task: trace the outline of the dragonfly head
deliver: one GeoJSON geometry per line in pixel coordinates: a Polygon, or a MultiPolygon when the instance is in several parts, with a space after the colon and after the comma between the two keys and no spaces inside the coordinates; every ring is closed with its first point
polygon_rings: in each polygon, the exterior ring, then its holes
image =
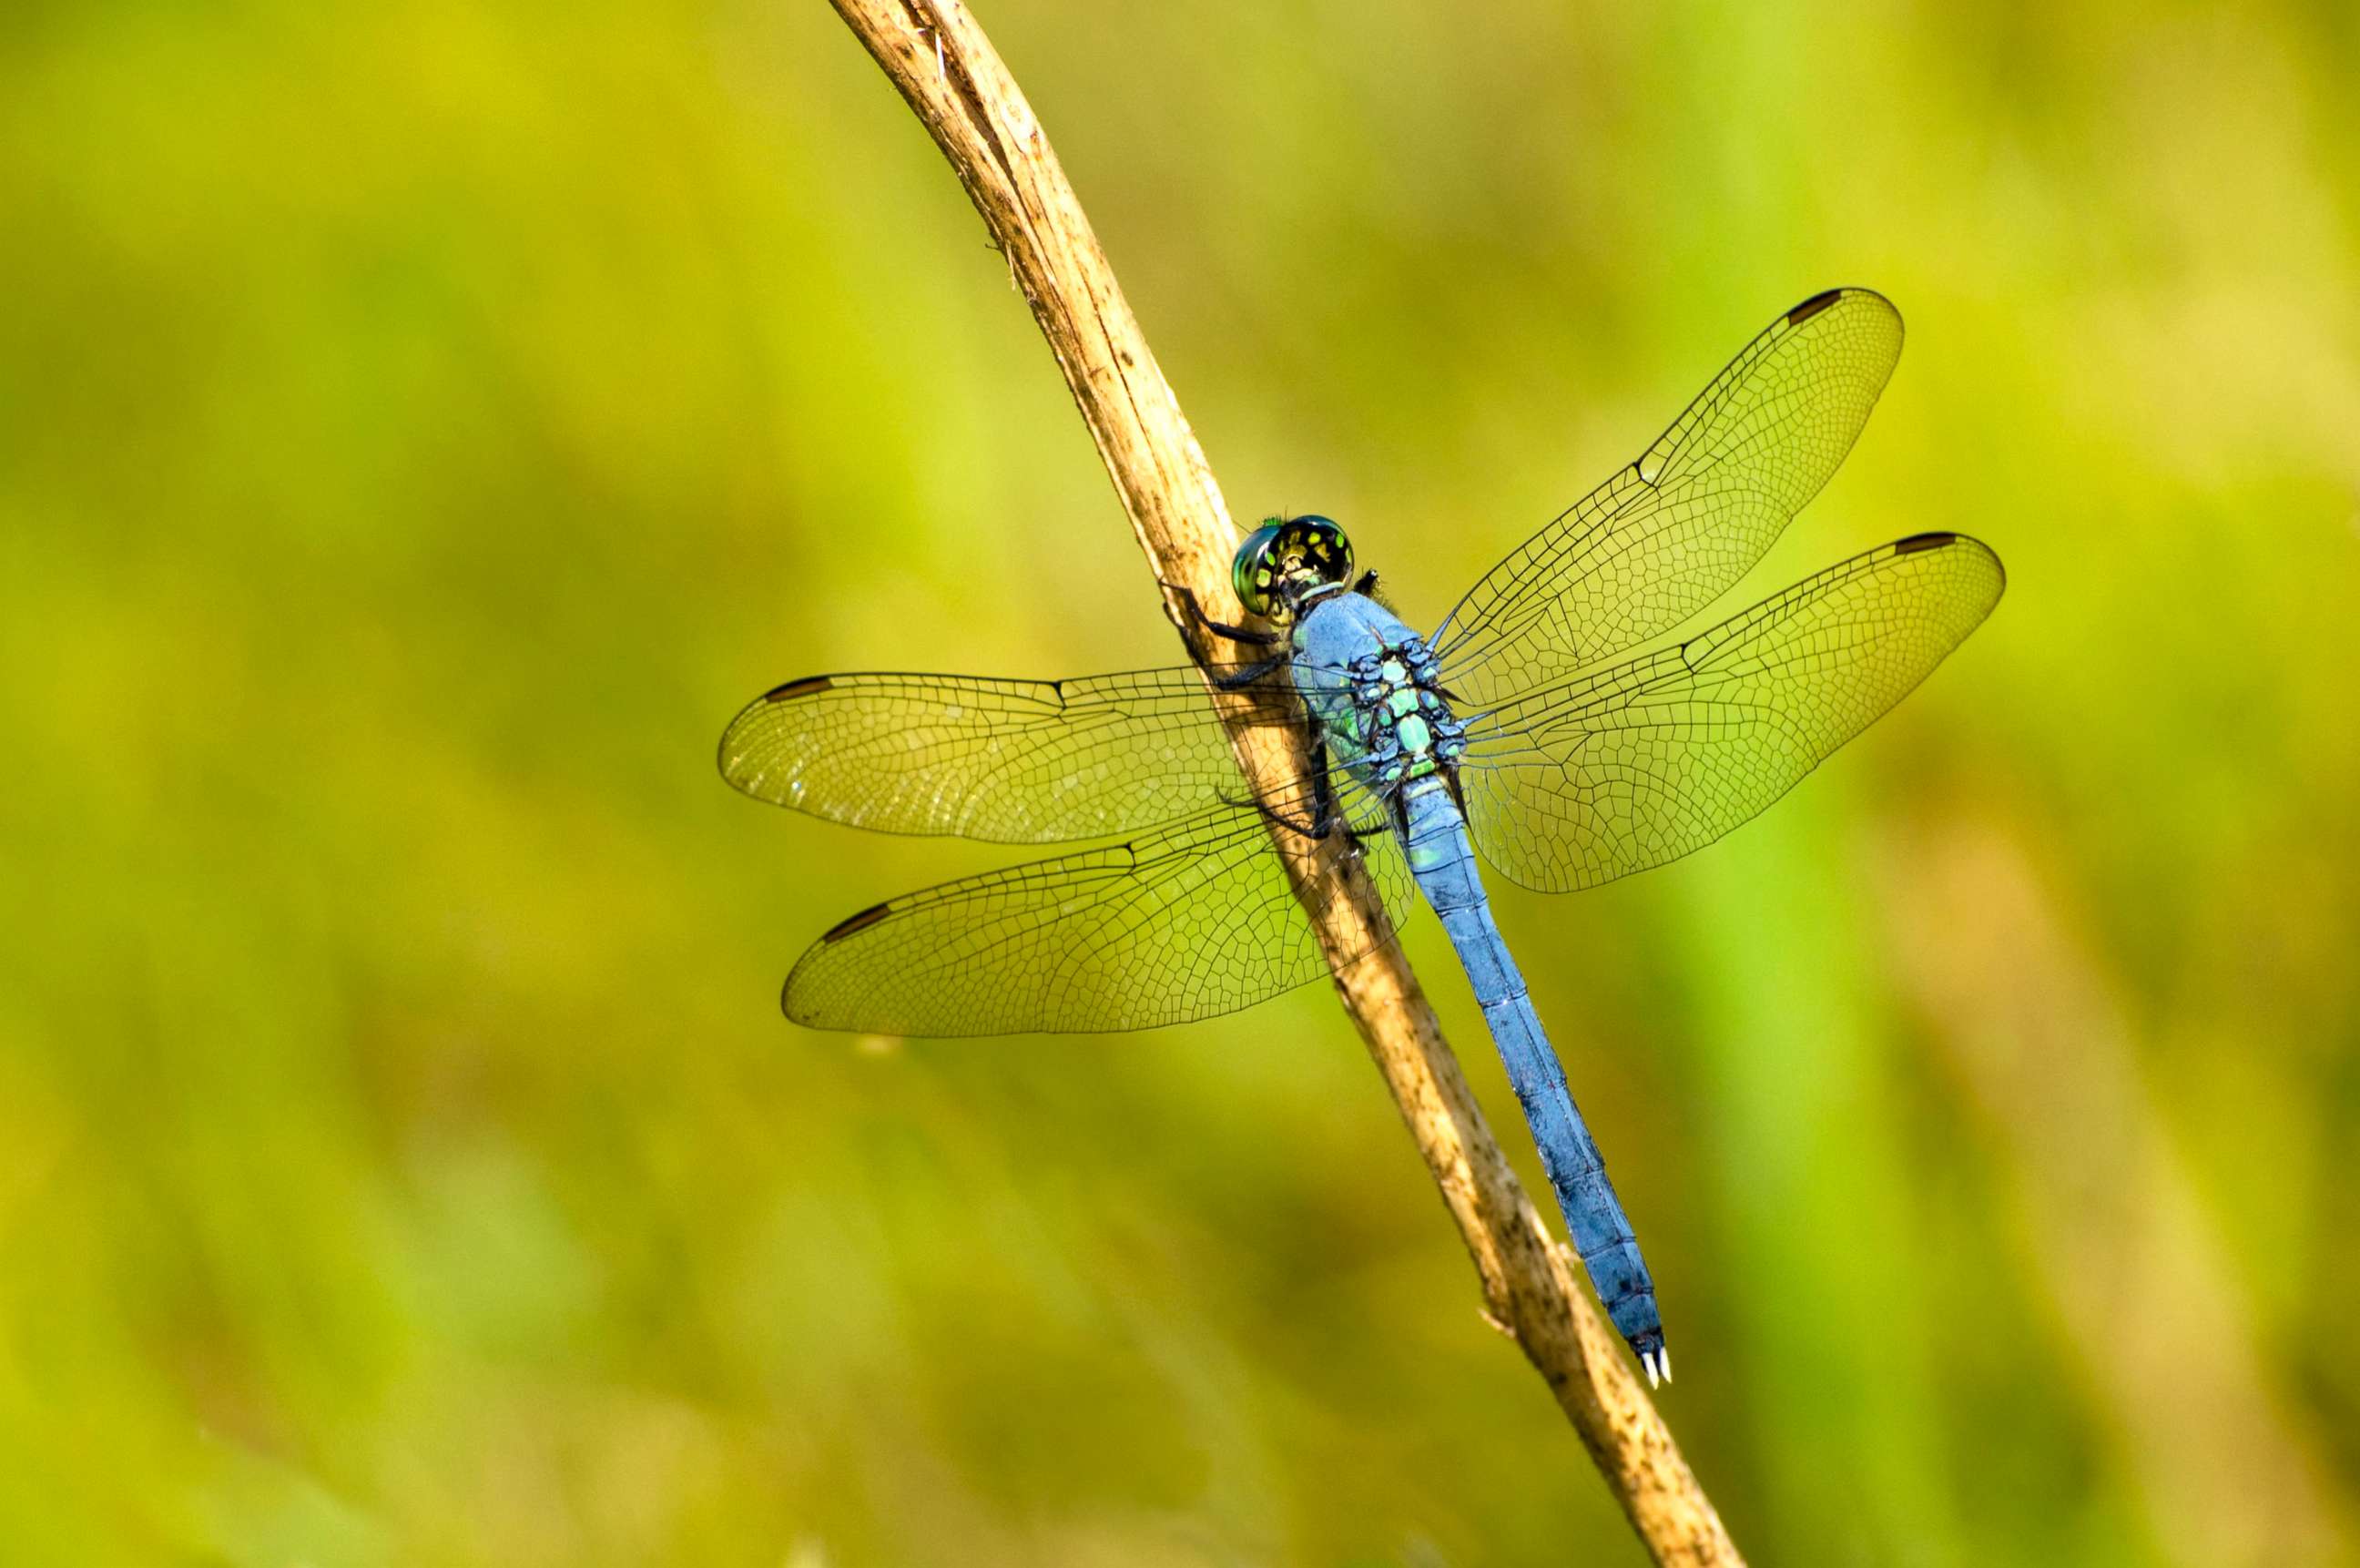
{"type": "Polygon", "coordinates": [[[1331,519],[1308,514],[1289,519],[1269,519],[1243,542],[1233,562],[1233,584],[1240,603],[1252,614],[1281,622],[1294,620],[1310,601],[1348,587],[1352,578],[1353,554],[1347,536],[1331,519]]]}

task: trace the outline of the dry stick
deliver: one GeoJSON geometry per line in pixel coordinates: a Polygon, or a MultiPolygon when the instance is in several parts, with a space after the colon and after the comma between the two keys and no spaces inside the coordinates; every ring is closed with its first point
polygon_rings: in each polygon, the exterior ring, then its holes
{"type": "MultiPolygon", "coordinates": [[[[1207,463],[1148,347],[1037,119],[983,32],[958,0],[831,0],[947,156],[1008,262],[1057,359],[1158,578],[1171,616],[1197,662],[1240,657],[1186,615],[1183,588],[1216,616],[1227,602],[1235,531],[1207,463]]],[[[1385,928],[1382,905],[1365,873],[1296,833],[1273,833],[1299,896],[1317,876],[1344,876],[1349,895],[1303,898],[1333,968],[1336,989],[1384,1077],[1461,1233],[1480,1277],[1490,1317],[1512,1335],[1547,1382],[1646,1548],[1660,1564],[1737,1564],[1743,1561],[1631,1369],[1617,1336],[1605,1325],[1500,1152],[1400,948],[1388,943],[1353,962],[1385,928]]],[[[1291,727],[1240,724],[1247,699],[1218,695],[1240,764],[1257,788],[1302,778],[1308,759],[1291,727]]]]}

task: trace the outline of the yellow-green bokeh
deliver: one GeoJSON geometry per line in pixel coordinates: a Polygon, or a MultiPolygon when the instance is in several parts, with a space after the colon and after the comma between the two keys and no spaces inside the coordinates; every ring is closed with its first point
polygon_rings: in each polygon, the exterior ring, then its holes
{"type": "MultiPolygon", "coordinates": [[[[1479,1317],[1471,1272],[1371,1070],[1324,992],[1153,1036],[864,1047],[783,1024],[774,988],[801,945],[850,909],[1008,853],[870,838],[748,805],[715,776],[711,747],[737,703],[791,675],[880,665],[1037,675],[1172,662],[1177,647],[1056,371],[956,181],[824,5],[27,5],[0,23],[0,1560],[47,1564],[1053,1564],[1629,1563],[1640,1556],[1542,1386],[1479,1317]]],[[[1035,101],[1236,509],[1333,513],[1414,622],[1640,445],[1772,313],[1830,283],[1880,287],[1910,321],[1909,348],[1856,454],[1740,597],[1907,532],[1972,531],[2008,562],[2009,598],[1927,686],[1759,823],[1680,866],[1575,899],[1494,892],[1648,1249],[1679,1361],[1669,1420],[1757,1563],[2297,1564],[2352,1560],[2360,1446],[2360,26],[2348,5],[1975,6],[989,3],[981,17],[1035,101]]],[[[1462,982],[1428,925],[1412,948],[1502,1134],[1534,1166],[1462,982]]]]}

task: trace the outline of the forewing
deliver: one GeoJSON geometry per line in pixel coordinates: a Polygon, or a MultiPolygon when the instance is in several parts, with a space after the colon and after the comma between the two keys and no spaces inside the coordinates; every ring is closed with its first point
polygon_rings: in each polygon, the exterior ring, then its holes
{"type": "Polygon", "coordinates": [[[1861,431],[1899,355],[1904,329],[1894,306],[1874,291],[1848,288],[1816,295],[1787,311],[1748,345],[1645,453],[1519,547],[1475,585],[1432,639],[1451,690],[1478,706],[1550,684],[1672,629],[1735,584],[1834,472],[1861,431]]]}
{"type": "MultiPolygon", "coordinates": [[[[813,1027],[909,1036],[973,1036],[1026,1032],[1111,1032],[1180,1023],[1240,1009],[1328,974],[1328,964],[1257,810],[1208,812],[1130,841],[969,877],[894,899],[843,921],[804,954],[789,977],[781,1001],[790,1018],[813,1027]]],[[[1409,876],[1389,835],[1359,838],[1338,827],[1321,844],[1313,897],[1323,904],[1348,898],[1354,888],[1371,882],[1389,915],[1375,929],[1364,928],[1352,957],[1382,944],[1409,908],[1409,876]]]]}
{"type": "MultiPolygon", "coordinates": [[[[1167,823],[1244,795],[1246,789],[1202,672],[1185,666],[1051,682],[915,674],[852,674],[813,676],[779,686],[742,709],[722,737],[718,763],[727,781],[750,795],[849,825],[907,835],[952,835],[995,842],[1050,843],[1108,836],[1167,823]]],[[[1257,722],[1296,722],[1294,700],[1276,675],[1260,693],[1224,697],[1257,722]]]]}
{"type": "Polygon", "coordinates": [[[1569,892],[1665,863],[1710,842],[1756,815],[1910,691],[1987,616],[2004,591],[2004,571],[1990,549],[1968,536],[1934,532],[1885,545],[1822,572],[1685,642],[1469,718],[1470,751],[1461,775],[1474,843],[1511,880],[1537,891],[1569,892]]]}

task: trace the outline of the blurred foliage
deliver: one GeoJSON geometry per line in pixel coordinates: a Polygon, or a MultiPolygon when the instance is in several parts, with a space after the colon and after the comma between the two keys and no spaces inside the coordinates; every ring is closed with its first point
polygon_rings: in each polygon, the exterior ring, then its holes
{"type": "MultiPolygon", "coordinates": [[[[1055,371],[956,182],[874,68],[822,5],[17,4],[0,19],[0,1557],[30,1564],[1624,1563],[1639,1555],[1542,1387],[1479,1316],[1471,1274],[1382,1092],[1324,992],[1162,1035],[891,1047],[797,1033],[775,1014],[776,981],[825,923],[883,894],[1011,855],[872,839],[749,806],[714,776],[711,746],[736,704],[781,678],[841,666],[1049,674],[1171,662],[1177,649],[1055,371]]],[[[1413,621],[1636,450],[1772,313],[1830,283],[1879,286],[1911,321],[1911,345],[1855,456],[1740,597],[1905,532],[1968,529],[2008,561],[2010,598],[1926,688],[1758,824],[1682,865],[1587,896],[1498,898],[1656,1268],[1681,1374],[1668,1412],[1740,1541],[1765,1563],[2298,1563],[2353,1561],[2360,1451],[2360,16],[2349,5],[1596,5],[994,0],[982,16],[1046,121],[1240,513],[1317,508],[1343,519],[1413,621]]],[[[1412,940],[1478,1087],[1529,1177],[1535,1166],[1475,1014],[1429,922],[1412,940]]]]}

